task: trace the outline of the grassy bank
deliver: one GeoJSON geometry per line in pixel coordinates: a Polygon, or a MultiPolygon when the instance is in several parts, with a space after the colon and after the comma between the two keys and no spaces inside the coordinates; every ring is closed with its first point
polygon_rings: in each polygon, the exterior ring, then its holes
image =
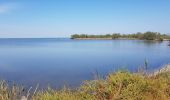
{"type": "Polygon", "coordinates": [[[142,73],[131,73],[127,71],[117,71],[119,72],[112,73],[108,75],[105,79],[100,79],[88,81],[85,81],[81,86],[76,89],[72,90],[68,88],[64,88],[60,90],[55,90],[48,88],[50,89],[38,91],[36,87],[30,94],[30,89],[26,90],[22,87],[14,85],[15,86],[10,87],[5,81],[1,81],[0,84],[0,100],[170,100],[170,72],[168,71],[162,72],[155,75],[149,75],[142,73]]]}

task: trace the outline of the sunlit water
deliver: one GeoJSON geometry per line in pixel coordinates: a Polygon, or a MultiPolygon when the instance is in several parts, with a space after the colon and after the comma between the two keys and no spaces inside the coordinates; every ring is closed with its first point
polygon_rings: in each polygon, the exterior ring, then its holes
{"type": "Polygon", "coordinates": [[[89,80],[94,78],[94,74],[98,73],[104,76],[111,72],[115,71],[119,69],[127,69],[131,71],[137,71],[138,67],[143,66],[146,59],[148,62],[149,70],[153,70],[158,68],[163,65],[170,63],[170,47],[167,46],[169,42],[159,42],[136,40],[82,40],[60,39],[0,39],[0,78],[7,80],[10,82],[15,82],[19,84],[23,84],[27,86],[35,86],[38,82],[42,87],[49,85],[53,87],[60,87],[64,85],[67,85],[75,87],[80,85],[83,80],[89,80]]]}

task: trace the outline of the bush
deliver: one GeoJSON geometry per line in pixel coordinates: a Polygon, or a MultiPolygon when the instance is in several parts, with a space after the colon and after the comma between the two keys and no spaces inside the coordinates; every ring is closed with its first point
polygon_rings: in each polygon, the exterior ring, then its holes
{"type": "Polygon", "coordinates": [[[106,79],[95,80],[83,82],[85,83],[75,91],[65,90],[67,91],[57,91],[41,93],[38,96],[39,99],[37,99],[37,96],[35,96],[36,100],[83,100],[169,100],[170,98],[170,75],[166,73],[160,74],[156,76],[151,76],[151,77],[143,75],[136,73],[132,73],[124,71],[121,71],[114,73],[107,76],[106,79]]]}
{"type": "MultiPolygon", "coordinates": [[[[72,90],[68,88],[64,88],[60,90],[55,90],[48,88],[47,90],[39,91],[36,93],[29,96],[30,95],[24,96],[32,100],[170,100],[170,72],[166,72],[155,75],[150,76],[137,73],[131,73],[127,71],[117,71],[119,72],[109,74],[105,79],[101,79],[88,81],[85,81],[82,86],[81,86],[76,89],[72,90]]],[[[0,100],[20,100],[22,92],[23,92],[22,88],[21,88],[14,86],[11,89],[6,82],[2,81],[1,83],[0,90],[0,100]]]]}

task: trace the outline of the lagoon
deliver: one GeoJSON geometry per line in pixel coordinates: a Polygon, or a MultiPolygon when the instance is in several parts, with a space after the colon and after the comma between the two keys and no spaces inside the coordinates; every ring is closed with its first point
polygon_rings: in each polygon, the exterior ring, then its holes
{"type": "Polygon", "coordinates": [[[147,60],[150,71],[157,69],[161,66],[170,63],[170,48],[168,45],[168,41],[159,42],[157,41],[131,40],[74,40],[67,38],[8,38],[4,39],[0,38],[0,78],[7,80],[12,83],[13,82],[19,84],[23,84],[27,86],[34,86],[39,83],[41,87],[49,85],[53,87],[61,87],[65,85],[68,85],[72,87],[78,86],[85,80],[89,80],[93,79],[97,72],[98,73],[103,76],[107,75],[108,73],[113,72],[120,69],[127,69],[134,72],[140,67],[144,65],[145,60],[147,60]]]}

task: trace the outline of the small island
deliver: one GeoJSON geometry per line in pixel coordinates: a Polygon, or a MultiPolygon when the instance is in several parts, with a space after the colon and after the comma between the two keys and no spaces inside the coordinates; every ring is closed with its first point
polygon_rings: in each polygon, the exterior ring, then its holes
{"type": "Polygon", "coordinates": [[[71,39],[78,39],[86,40],[93,39],[91,40],[96,39],[106,40],[119,39],[128,39],[128,40],[132,39],[147,40],[154,40],[161,41],[170,40],[170,35],[164,34],[162,34],[158,32],[152,32],[148,31],[148,32],[141,33],[141,32],[130,34],[112,33],[114,34],[97,35],[93,35],[81,34],[75,34],[71,35],[71,39]]]}

